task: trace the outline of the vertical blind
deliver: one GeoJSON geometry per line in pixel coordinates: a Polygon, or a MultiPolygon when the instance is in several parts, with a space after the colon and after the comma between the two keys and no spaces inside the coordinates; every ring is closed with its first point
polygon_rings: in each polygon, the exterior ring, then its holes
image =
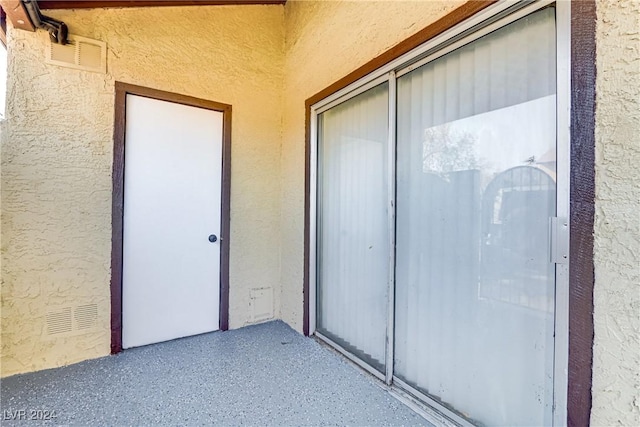
{"type": "Polygon", "coordinates": [[[388,155],[388,82],[371,89],[319,115],[318,188],[317,229],[318,253],[317,330],[380,371],[384,370],[387,312],[387,296],[389,272],[388,233],[387,221],[388,181],[387,161],[388,155]]]}
{"type": "Polygon", "coordinates": [[[521,19],[398,78],[397,137],[397,172],[395,374],[407,383],[481,424],[519,426],[552,424],[553,378],[554,265],[549,260],[548,222],[555,213],[556,124],[555,93],[555,9],[547,8],[521,19]]]}
{"type": "Polygon", "coordinates": [[[472,421],[489,425],[527,426],[552,424],[555,284],[555,265],[550,262],[548,226],[556,211],[556,87],[555,12],[551,6],[520,19],[397,78],[396,155],[396,176],[388,175],[389,83],[374,87],[318,115],[317,248],[317,331],[382,372],[386,363],[393,363],[394,376],[472,421]],[[385,361],[390,256],[395,258],[394,361],[385,361]],[[394,254],[388,250],[388,180],[396,180],[396,245],[394,254]]]}

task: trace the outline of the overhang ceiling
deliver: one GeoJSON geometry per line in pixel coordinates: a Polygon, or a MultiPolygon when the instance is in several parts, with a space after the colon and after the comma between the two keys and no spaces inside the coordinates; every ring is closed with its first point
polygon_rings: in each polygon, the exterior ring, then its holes
{"type": "MultiPolygon", "coordinates": [[[[272,5],[285,4],[286,0],[41,0],[36,2],[41,10],[52,9],[79,9],[102,8],[147,7],[176,6],[199,6],[222,5],[272,5]]],[[[32,23],[26,10],[24,4],[21,0],[0,0],[0,43],[6,46],[6,20],[10,21],[14,28],[30,31],[35,31],[35,27],[32,23]]]]}
{"type": "Polygon", "coordinates": [[[66,9],[109,8],[136,7],[180,6],[229,5],[252,5],[261,4],[265,5],[276,4],[284,4],[286,0],[41,0],[37,2],[41,9],[66,9]]]}

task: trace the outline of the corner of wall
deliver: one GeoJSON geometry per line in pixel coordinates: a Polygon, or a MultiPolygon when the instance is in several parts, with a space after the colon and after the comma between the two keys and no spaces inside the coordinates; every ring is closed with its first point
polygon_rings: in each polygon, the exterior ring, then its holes
{"type": "Polygon", "coordinates": [[[410,2],[402,1],[360,2],[316,1],[288,0],[285,6],[285,34],[284,111],[281,164],[282,248],[281,262],[282,290],[282,319],[299,332],[303,329],[304,234],[305,174],[305,100],[312,96],[463,4],[465,0],[410,2]]]}

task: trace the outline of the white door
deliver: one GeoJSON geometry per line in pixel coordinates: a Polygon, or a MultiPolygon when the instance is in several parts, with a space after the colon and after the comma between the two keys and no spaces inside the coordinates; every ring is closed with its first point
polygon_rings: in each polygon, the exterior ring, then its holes
{"type": "Polygon", "coordinates": [[[123,327],[122,332],[123,348],[134,347],[217,330],[219,326],[221,197],[223,113],[134,95],[126,95],[125,167],[124,173],[123,286],[123,327]]]}

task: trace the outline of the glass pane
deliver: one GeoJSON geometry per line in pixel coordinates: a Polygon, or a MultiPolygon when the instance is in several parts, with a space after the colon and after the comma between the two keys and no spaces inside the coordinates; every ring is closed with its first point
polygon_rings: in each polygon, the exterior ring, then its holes
{"type": "Polygon", "coordinates": [[[319,115],[318,119],[319,139],[318,184],[318,253],[317,330],[380,370],[384,370],[389,267],[387,211],[388,190],[387,160],[388,122],[388,84],[384,83],[363,93],[319,115]]]}
{"type": "Polygon", "coordinates": [[[395,374],[409,384],[430,395],[467,418],[483,424],[518,426],[550,425],[552,420],[553,374],[554,266],[549,260],[548,219],[555,215],[556,183],[555,36],[554,9],[548,8],[522,19],[399,78],[398,85],[397,212],[395,374]]]}

